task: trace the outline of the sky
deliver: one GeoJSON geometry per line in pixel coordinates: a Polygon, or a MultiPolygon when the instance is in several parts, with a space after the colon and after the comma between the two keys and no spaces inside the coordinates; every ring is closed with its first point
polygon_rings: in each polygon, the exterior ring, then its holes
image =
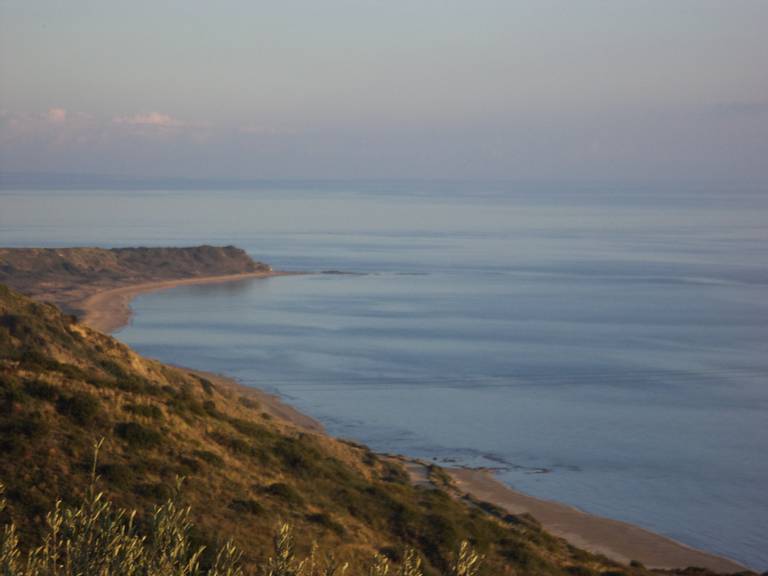
{"type": "Polygon", "coordinates": [[[573,181],[579,180],[713,182],[768,189],[768,2],[761,0],[229,0],[215,3],[208,0],[0,0],[0,172],[108,174],[141,177],[237,178],[476,178],[573,181]]]}

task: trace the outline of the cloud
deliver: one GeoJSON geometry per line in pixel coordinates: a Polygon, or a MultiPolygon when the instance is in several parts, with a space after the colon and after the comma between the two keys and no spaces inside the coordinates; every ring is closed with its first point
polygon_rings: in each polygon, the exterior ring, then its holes
{"type": "Polygon", "coordinates": [[[184,123],[168,115],[157,112],[151,112],[146,114],[138,114],[126,117],[117,117],[113,118],[113,122],[117,124],[144,127],[174,128],[184,126],[184,123]]]}
{"type": "Polygon", "coordinates": [[[67,120],[67,110],[63,108],[50,108],[47,113],[47,117],[48,121],[54,123],[58,124],[63,123],[67,120]]]}

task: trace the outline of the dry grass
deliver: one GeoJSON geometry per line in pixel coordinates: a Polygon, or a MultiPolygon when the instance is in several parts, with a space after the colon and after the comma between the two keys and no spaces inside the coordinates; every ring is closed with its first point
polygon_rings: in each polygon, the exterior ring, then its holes
{"type": "Polygon", "coordinates": [[[275,526],[290,524],[300,538],[291,541],[293,558],[312,558],[312,544],[317,544],[314,565],[341,572],[344,562],[354,574],[390,575],[409,574],[470,576],[565,575],[579,569],[593,573],[646,574],[641,568],[624,567],[576,549],[544,532],[536,523],[515,517],[496,515],[452,497],[447,487],[434,480],[432,487],[414,487],[400,465],[377,457],[368,448],[303,429],[278,417],[264,418],[265,406],[247,390],[140,357],[118,341],[80,325],[50,305],[37,304],[0,286],[0,454],[0,480],[6,484],[7,516],[17,523],[3,544],[24,554],[50,543],[51,521],[83,522],[93,509],[106,506],[99,514],[120,534],[148,538],[158,518],[172,517],[185,526],[188,541],[180,558],[195,555],[200,571],[210,571],[219,563],[217,550],[233,550],[227,539],[238,544],[238,564],[249,573],[258,574],[270,554],[277,561],[272,535],[275,526]],[[93,441],[104,438],[98,472],[111,501],[94,500],[91,460],[93,441]],[[182,507],[173,489],[176,477],[186,477],[182,507]],[[336,565],[319,552],[332,550],[345,561],[336,565]],[[483,565],[468,549],[460,546],[466,540],[484,557],[483,565]]]}
{"type": "MultiPolygon", "coordinates": [[[[192,543],[193,524],[190,518],[190,509],[179,504],[181,481],[177,483],[175,495],[153,511],[148,529],[143,534],[135,523],[137,511],[114,506],[95,486],[99,442],[96,446],[90,486],[82,502],[77,507],[65,507],[59,499],[46,515],[46,531],[41,545],[32,549],[23,558],[14,523],[6,524],[0,534],[0,575],[9,576],[244,576],[241,553],[231,541],[227,541],[216,553],[213,565],[205,569],[200,565],[205,548],[192,543]]],[[[350,564],[322,552],[314,544],[309,555],[301,559],[297,556],[292,525],[283,522],[273,536],[273,554],[252,572],[256,576],[345,576],[350,564]]],[[[414,549],[407,549],[400,568],[394,568],[386,557],[377,554],[369,561],[368,576],[423,576],[422,561],[414,549]]],[[[448,576],[477,576],[481,560],[467,542],[462,542],[448,576]]],[[[0,513],[5,508],[4,487],[0,482],[0,513]]]]}

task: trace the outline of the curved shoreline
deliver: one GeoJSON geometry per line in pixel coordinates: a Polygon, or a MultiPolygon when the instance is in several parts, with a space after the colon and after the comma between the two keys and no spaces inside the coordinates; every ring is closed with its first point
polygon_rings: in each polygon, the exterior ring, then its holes
{"type": "MultiPolygon", "coordinates": [[[[693,548],[667,537],[628,523],[589,514],[566,504],[540,499],[517,491],[498,480],[488,469],[444,468],[455,484],[457,496],[468,494],[474,498],[500,507],[512,514],[529,513],[539,521],[546,530],[566,540],[573,545],[624,564],[636,559],[650,568],[672,569],[696,566],[723,573],[741,572],[750,569],[733,560],[693,548]]],[[[141,283],[102,290],[92,294],[72,304],[82,311],[81,321],[92,328],[104,332],[114,332],[129,323],[132,313],[129,302],[139,294],[164,290],[187,285],[223,283],[247,279],[302,274],[295,272],[257,272],[251,273],[141,283]]],[[[287,419],[316,433],[324,433],[319,423],[276,398],[260,390],[278,417],[287,419]]],[[[414,482],[418,484],[430,484],[429,476],[426,471],[427,463],[405,457],[396,457],[405,464],[414,482]]],[[[227,376],[209,375],[238,387],[243,386],[227,376]]]]}
{"type": "Polygon", "coordinates": [[[223,283],[256,278],[264,278],[300,274],[293,272],[278,272],[270,271],[214,276],[207,276],[170,280],[147,282],[123,286],[101,290],[71,304],[82,312],[80,320],[91,328],[107,333],[112,333],[128,324],[132,315],[130,304],[133,298],[140,294],[165,290],[181,286],[223,283]]]}
{"type": "Polygon", "coordinates": [[[518,492],[497,479],[491,470],[455,468],[447,470],[460,492],[470,494],[474,497],[498,506],[513,514],[529,513],[538,520],[547,531],[566,540],[575,546],[594,553],[603,555],[620,563],[627,564],[633,560],[639,561],[650,568],[668,569],[693,566],[705,568],[717,572],[731,573],[749,570],[747,567],[733,560],[691,547],[675,540],[630,523],[591,514],[569,505],[536,497],[518,492]]]}

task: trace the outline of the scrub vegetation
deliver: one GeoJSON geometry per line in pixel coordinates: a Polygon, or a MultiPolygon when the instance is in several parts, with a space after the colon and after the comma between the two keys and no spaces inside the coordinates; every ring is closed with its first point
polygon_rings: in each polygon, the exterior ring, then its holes
{"type": "Polygon", "coordinates": [[[116,340],[81,325],[54,306],[32,301],[0,284],[0,476],[4,486],[3,533],[0,575],[106,574],[251,574],[275,576],[357,575],[494,576],[525,574],[649,575],[643,566],[623,566],[580,550],[545,532],[532,517],[510,515],[460,494],[438,467],[430,471],[431,484],[415,486],[401,465],[355,443],[340,441],[270,414],[258,394],[221,379],[211,378],[142,358],[116,340]],[[94,464],[94,442],[100,445],[98,462],[94,464]],[[180,490],[176,479],[186,478],[180,490]]]}

